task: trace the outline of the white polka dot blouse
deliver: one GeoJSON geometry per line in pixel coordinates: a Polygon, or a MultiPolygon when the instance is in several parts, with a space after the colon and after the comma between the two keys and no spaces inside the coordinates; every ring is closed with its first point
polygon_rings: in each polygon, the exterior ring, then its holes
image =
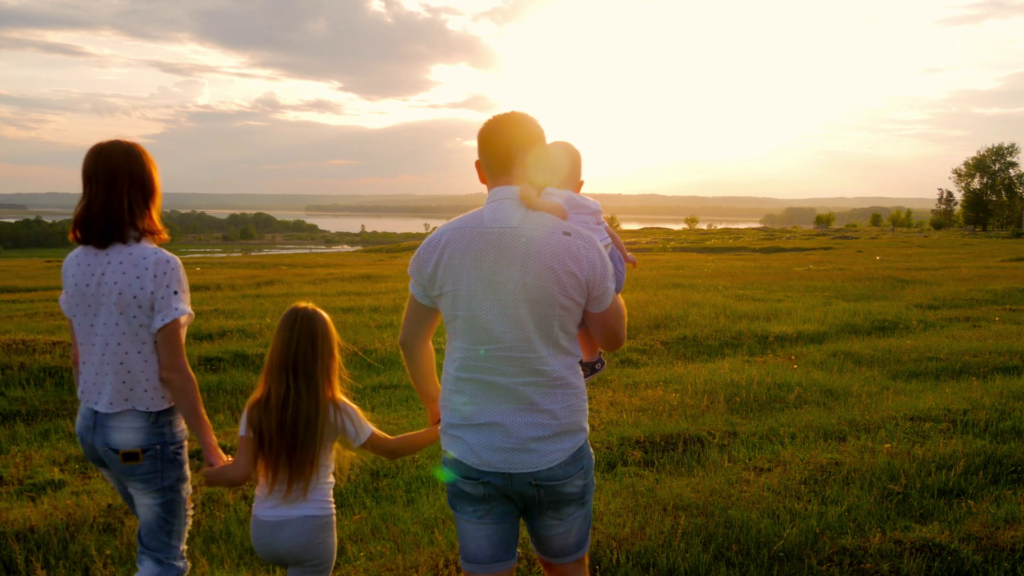
{"type": "Polygon", "coordinates": [[[60,298],[60,307],[72,324],[79,348],[78,398],[82,403],[100,412],[117,412],[125,410],[158,411],[174,405],[160,381],[156,345],[156,333],[161,327],[179,317],[185,327],[193,320],[187,277],[178,257],[145,240],[127,244],[115,244],[103,250],[87,246],[78,247],[64,261],[62,272],[63,289],[60,298]]]}

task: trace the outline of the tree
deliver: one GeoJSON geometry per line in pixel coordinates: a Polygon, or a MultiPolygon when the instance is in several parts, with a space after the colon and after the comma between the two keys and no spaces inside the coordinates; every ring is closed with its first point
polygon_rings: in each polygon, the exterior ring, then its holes
{"type": "Polygon", "coordinates": [[[258,237],[254,226],[250,224],[244,226],[239,229],[238,234],[239,239],[244,240],[254,240],[258,237]]]}
{"type": "Polygon", "coordinates": [[[428,223],[424,223],[423,225],[424,229],[424,233],[429,233],[431,228],[430,224],[428,223]]]}
{"type": "Polygon", "coordinates": [[[984,148],[952,170],[950,178],[961,195],[961,207],[963,211],[963,224],[987,231],[990,224],[1000,228],[1020,227],[1024,202],[1024,177],[1019,160],[1021,148],[1014,142],[991,145],[984,148]]]}
{"type": "Polygon", "coordinates": [[[871,214],[869,221],[869,226],[876,227],[881,227],[884,222],[881,214],[876,212],[871,214]]]}
{"type": "Polygon", "coordinates": [[[938,188],[936,208],[932,210],[932,217],[930,221],[933,227],[937,230],[945,228],[951,228],[954,224],[958,202],[953,192],[949,189],[938,188]]]}
{"type": "Polygon", "coordinates": [[[700,218],[695,215],[691,215],[684,218],[684,224],[691,230],[697,229],[700,222],[700,218]]]}
{"type": "Polygon", "coordinates": [[[364,223],[360,228],[360,232],[361,234],[365,234],[367,231],[364,223]]]}
{"type": "Polygon", "coordinates": [[[900,226],[906,228],[914,228],[914,220],[912,211],[909,207],[904,214],[901,221],[900,226]]]}
{"type": "Polygon", "coordinates": [[[813,224],[814,222],[815,227],[830,228],[833,223],[835,222],[836,218],[835,214],[832,212],[827,213],[817,214],[814,218],[813,224]]]}
{"type": "Polygon", "coordinates": [[[789,227],[794,225],[801,226],[812,224],[817,213],[815,208],[811,207],[787,207],[778,214],[766,214],[760,221],[761,224],[768,227],[789,227]]]}
{"type": "Polygon", "coordinates": [[[615,214],[611,214],[611,215],[604,217],[606,224],[615,231],[620,231],[622,227],[619,220],[615,214]]]}
{"type": "Polygon", "coordinates": [[[897,227],[901,227],[904,219],[903,211],[898,209],[893,211],[889,214],[887,219],[892,228],[893,232],[897,227]]]}

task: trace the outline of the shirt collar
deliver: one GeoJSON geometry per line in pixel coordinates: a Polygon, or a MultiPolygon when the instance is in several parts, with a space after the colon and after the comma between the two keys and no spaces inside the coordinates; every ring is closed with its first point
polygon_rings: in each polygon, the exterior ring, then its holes
{"type": "Polygon", "coordinates": [[[520,186],[502,186],[493,189],[489,192],[486,204],[496,201],[511,199],[519,200],[520,186]]]}

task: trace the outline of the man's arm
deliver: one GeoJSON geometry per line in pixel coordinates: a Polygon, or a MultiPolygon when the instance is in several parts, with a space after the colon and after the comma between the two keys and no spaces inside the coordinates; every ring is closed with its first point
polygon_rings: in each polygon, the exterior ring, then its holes
{"type": "Polygon", "coordinates": [[[425,305],[410,294],[404,316],[399,340],[399,344],[411,382],[418,393],[427,411],[429,425],[434,425],[440,422],[440,410],[439,406],[440,388],[436,368],[436,359],[432,339],[441,318],[439,310],[425,305]]]}
{"type": "Polygon", "coordinates": [[[602,350],[611,352],[617,350],[625,344],[627,336],[627,317],[626,310],[623,300],[616,294],[608,308],[600,312],[594,312],[584,311],[584,319],[591,335],[602,350]]]}
{"type": "Polygon", "coordinates": [[[629,253],[621,239],[612,227],[606,224],[605,225],[605,229],[615,247],[621,254],[625,262],[632,264],[635,269],[636,267],[636,257],[629,253]]]}

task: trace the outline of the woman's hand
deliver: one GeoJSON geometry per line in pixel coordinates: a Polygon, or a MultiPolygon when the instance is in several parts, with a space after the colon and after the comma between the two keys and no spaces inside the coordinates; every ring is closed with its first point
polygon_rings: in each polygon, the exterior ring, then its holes
{"type": "Polygon", "coordinates": [[[204,462],[207,467],[218,467],[231,462],[232,458],[224,453],[218,445],[214,444],[212,447],[208,447],[203,449],[204,462]]]}
{"type": "Polygon", "coordinates": [[[626,263],[632,264],[634,270],[637,266],[637,258],[631,253],[626,253],[624,259],[626,263]]]}
{"type": "Polygon", "coordinates": [[[238,441],[238,445],[235,458],[223,454],[219,447],[215,450],[204,451],[204,457],[208,465],[202,469],[202,473],[207,486],[222,487],[235,487],[247,484],[256,471],[255,442],[251,437],[241,436],[238,441]],[[215,457],[219,454],[224,459],[221,464],[210,464],[210,457],[215,457]]]}

